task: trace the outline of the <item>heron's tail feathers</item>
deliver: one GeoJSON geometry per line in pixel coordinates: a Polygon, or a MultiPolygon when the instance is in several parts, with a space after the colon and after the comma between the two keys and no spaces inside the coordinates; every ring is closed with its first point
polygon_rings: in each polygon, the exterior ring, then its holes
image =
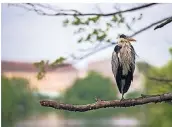
{"type": "Polygon", "coordinates": [[[128,91],[131,84],[131,82],[133,79],[133,74],[130,70],[126,76],[121,75],[123,74],[116,76],[116,82],[120,93],[123,94],[127,92],[128,91]]]}
{"type": "Polygon", "coordinates": [[[128,74],[126,78],[125,79],[125,84],[123,89],[123,93],[126,93],[128,91],[131,84],[132,78],[132,74],[128,74]]]}

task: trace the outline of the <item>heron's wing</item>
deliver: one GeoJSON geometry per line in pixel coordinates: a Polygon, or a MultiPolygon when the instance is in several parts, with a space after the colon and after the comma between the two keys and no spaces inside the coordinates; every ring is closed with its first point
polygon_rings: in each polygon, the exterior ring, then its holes
{"type": "Polygon", "coordinates": [[[115,80],[116,78],[116,83],[120,92],[121,94],[122,92],[122,88],[121,90],[122,84],[121,85],[122,81],[122,68],[119,62],[118,56],[117,56],[116,52],[113,52],[112,57],[111,63],[112,65],[112,71],[114,75],[115,80]]]}
{"type": "Polygon", "coordinates": [[[136,54],[133,46],[131,44],[131,58],[130,69],[127,74],[125,78],[125,83],[123,91],[123,93],[126,93],[128,91],[132,81],[133,81],[133,75],[135,68],[135,56],[136,54]]]}
{"type": "Polygon", "coordinates": [[[112,53],[111,66],[112,64],[112,71],[114,75],[115,78],[117,74],[117,70],[119,65],[118,57],[115,51],[112,53]]]}
{"type": "Polygon", "coordinates": [[[136,53],[133,46],[131,44],[131,50],[132,62],[130,66],[131,66],[132,75],[134,73],[135,67],[135,59],[136,53]]]}

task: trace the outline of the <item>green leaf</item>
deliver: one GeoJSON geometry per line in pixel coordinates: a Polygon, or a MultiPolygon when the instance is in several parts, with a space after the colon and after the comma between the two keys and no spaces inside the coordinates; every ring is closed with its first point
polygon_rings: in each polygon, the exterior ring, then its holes
{"type": "Polygon", "coordinates": [[[77,25],[82,24],[81,19],[76,16],[74,16],[74,22],[73,20],[72,25],[77,25]]]}
{"type": "Polygon", "coordinates": [[[82,24],[89,25],[89,20],[87,20],[82,24]]]}
{"type": "Polygon", "coordinates": [[[82,32],[86,30],[84,28],[80,28],[79,27],[78,32],[82,32]]]}
{"type": "Polygon", "coordinates": [[[51,65],[51,66],[55,66],[59,64],[61,64],[65,61],[63,60],[67,60],[63,57],[60,57],[54,61],[51,65]]]}
{"type": "Polygon", "coordinates": [[[105,40],[104,39],[107,35],[105,32],[103,35],[99,36],[97,36],[97,40],[101,41],[105,40]]]}
{"type": "Polygon", "coordinates": [[[113,27],[111,23],[106,23],[106,28],[107,26],[106,31],[109,31],[110,28],[113,27]]]}
{"type": "Polygon", "coordinates": [[[90,40],[91,38],[91,34],[88,34],[88,35],[85,40],[86,41],[90,40]]]}
{"type": "Polygon", "coordinates": [[[111,42],[111,39],[107,39],[107,42],[111,42]]]}
{"type": "Polygon", "coordinates": [[[100,18],[100,16],[96,16],[94,17],[88,18],[89,21],[93,21],[95,24],[100,18]]]}
{"type": "Polygon", "coordinates": [[[113,15],[111,21],[115,22],[119,21],[118,20],[117,16],[114,15],[114,17],[113,15]]]}
{"type": "Polygon", "coordinates": [[[122,17],[119,21],[119,23],[124,23],[125,20],[126,19],[122,17]]]}
{"type": "Polygon", "coordinates": [[[74,32],[74,34],[78,34],[85,31],[85,29],[84,28],[80,28],[74,32]]]}
{"type": "Polygon", "coordinates": [[[112,24],[110,23],[106,23],[107,28],[108,27],[112,27],[112,24]]]}
{"type": "Polygon", "coordinates": [[[81,43],[83,41],[83,37],[81,37],[78,41],[78,43],[81,43]]]}
{"type": "Polygon", "coordinates": [[[45,76],[45,72],[38,72],[37,77],[38,80],[40,80],[44,78],[45,76]]]}
{"type": "Polygon", "coordinates": [[[41,60],[40,62],[35,62],[34,65],[37,66],[35,67],[39,69],[39,71],[37,75],[37,79],[39,80],[43,78],[44,76],[45,78],[45,65],[48,65],[49,61],[45,61],[41,60]]]}
{"type": "Polygon", "coordinates": [[[40,62],[35,62],[34,65],[37,69],[40,65],[40,62]]]}
{"type": "Polygon", "coordinates": [[[63,21],[63,26],[65,27],[69,24],[69,20],[67,19],[63,21]]]}
{"type": "Polygon", "coordinates": [[[42,60],[40,62],[36,62],[35,61],[34,66],[36,66],[36,68],[40,68],[44,66],[46,62],[42,60]]]}
{"type": "Polygon", "coordinates": [[[118,14],[118,15],[121,19],[123,17],[121,13],[118,14]]]}
{"type": "Polygon", "coordinates": [[[98,30],[96,29],[94,29],[93,34],[97,35],[98,34],[98,30]]]}
{"type": "MultiPolygon", "coordinates": [[[[39,69],[39,71],[37,75],[37,79],[39,79],[39,80],[43,78],[44,76],[45,78],[46,70],[45,72],[45,67],[49,66],[49,62],[50,61],[46,61],[42,60],[40,62],[36,62],[35,61],[34,66],[37,66],[35,67],[39,69]]],[[[52,67],[56,66],[58,64],[64,63],[62,62],[66,59],[62,57],[61,57],[57,59],[52,63],[50,65],[52,67]]]]}
{"type": "Polygon", "coordinates": [[[169,51],[172,56],[172,48],[170,48],[169,51]]]}

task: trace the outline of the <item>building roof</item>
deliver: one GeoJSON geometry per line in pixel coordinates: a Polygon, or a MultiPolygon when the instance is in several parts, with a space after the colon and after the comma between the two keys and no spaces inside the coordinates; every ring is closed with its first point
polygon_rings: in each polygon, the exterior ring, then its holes
{"type": "MultiPolygon", "coordinates": [[[[17,72],[15,71],[20,72],[37,72],[40,70],[34,66],[33,63],[26,62],[12,61],[1,61],[1,71],[4,72],[17,72]]],[[[76,71],[76,69],[70,64],[62,64],[58,65],[54,67],[53,68],[47,65],[45,68],[45,70],[49,72],[52,71],[72,71],[70,70],[76,71]]]]}

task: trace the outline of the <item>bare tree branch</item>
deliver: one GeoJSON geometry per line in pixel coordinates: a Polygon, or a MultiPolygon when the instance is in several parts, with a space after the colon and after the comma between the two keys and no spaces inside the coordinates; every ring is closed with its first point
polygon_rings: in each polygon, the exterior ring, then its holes
{"type": "Polygon", "coordinates": [[[172,16],[168,17],[167,17],[158,21],[155,22],[139,30],[130,36],[134,36],[138,34],[139,34],[144,31],[160,23],[167,20],[167,19],[172,18],[172,16]]]}
{"type": "MultiPolygon", "coordinates": [[[[70,63],[74,64],[80,62],[78,60],[80,60],[80,61],[96,53],[112,46],[116,44],[116,42],[110,42],[112,43],[108,43],[104,45],[99,48],[94,48],[94,50],[90,52],[83,55],[84,56],[76,57],[76,56],[72,54],[72,56],[73,60],[77,60],[78,61],[76,62],[71,61],[73,62],[70,63]]],[[[131,37],[135,36],[147,30],[160,23],[167,20],[167,19],[172,18],[172,16],[168,17],[167,17],[163,19],[162,19],[151,24],[142,28],[136,32],[128,36],[131,37]]]]}
{"type": "Polygon", "coordinates": [[[56,109],[72,111],[79,112],[84,112],[92,110],[94,110],[102,108],[106,108],[113,107],[113,108],[118,107],[129,107],[133,106],[146,104],[151,103],[166,102],[170,102],[172,99],[172,93],[164,93],[166,94],[157,95],[153,95],[138,97],[140,98],[127,99],[120,101],[121,100],[104,101],[100,100],[96,102],[91,104],[81,105],[76,105],[60,103],[52,101],[45,100],[41,101],[40,102],[41,105],[45,107],[50,107],[56,109]]]}
{"type": "Polygon", "coordinates": [[[153,29],[155,30],[163,27],[171,22],[172,22],[172,17],[168,19],[164,22],[159,25],[158,25],[153,29]]]}
{"type": "Polygon", "coordinates": [[[93,50],[95,51],[92,51],[80,57],[75,57],[76,60],[81,60],[90,56],[102,50],[112,46],[112,45],[117,44],[115,42],[113,43],[111,43],[96,49],[93,50]]]}
{"type": "MultiPolygon", "coordinates": [[[[28,3],[25,5],[30,5],[32,7],[32,11],[33,11],[40,15],[51,16],[95,16],[93,15],[102,16],[111,16],[122,13],[130,12],[146,8],[157,4],[158,3],[154,3],[146,4],[136,7],[120,11],[108,13],[105,14],[101,13],[82,13],[75,10],[70,10],[72,12],[74,13],[69,13],[65,11],[69,11],[69,10],[59,10],[59,12],[53,13],[55,14],[44,12],[46,11],[41,10],[36,8],[36,4],[28,3]]],[[[11,4],[14,5],[19,5],[17,4],[11,4]]],[[[29,10],[31,11],[30,7],[29,10]]],[[[24,6],[24,4],[21,5],[24,6]]],[[[27,9],[26,7],[25,9],[27,9]]]]}
{"type": "MultiPolygon", "coordinates": [[[[70,15],[75,16],[73,15],[77,16],[88,15],[86,16],[90,15],[94,15],[109,16],[121,13],[129,12],[141,9],[148,7],[149,7],[156,4],[157,3],[149,3],[151,4],[147,4],[133,8],[121,11],[122,10],[119,10],[116,12],[104,14],[100,13],[90,13],[92,14],[88,13],[84,14],[75,10],[58,10],[61,11],[70,11],[75,13],[73,14],[70,13],[70,15]]],[[[117,43],[114,42],[112,42],[101,46],[100,48],[99,45],[97,47],[99,48],[94,48],[94,50],[80,57],[73,57],[75,61],[76,60],[81,60],[90,56],[96,53],[97,53],[97,52],[112,46],[113,45],[117,43]]],[[[168,19],[172,17],[168,17],[166,18],[165,18],[156,22],[153,23],[145,27],[144,27],[131,35],[129,36],[132,37],[143,32],[152,27],[162,22],[167,20],[168,19]]],[[[32,6],[34,10],[33,11],[36,11],[38,13],[44,13],[46,12],[42,12],[39,10],[35,10],[36,9],[35,7],[37,4],[28,3],[26,4],[32,6]]],[[[56,15],[57,16],[62,14],[60,13],[56,14],[51,14],[54,16],[56,15]]],[[[46,8],[50,8],[51,10],[51,7],[47,6],[46,7],[46,8]]],[[[68,13],[64,14],[67,15],[68,15],[68,13]]],[[[39,3],[38,5],[40,6],[39,3]]],[[[42,14],[45,15],[47,14],[42,14]]],[[[43,5],[42,7],[44,7],[43,5]]]]}
{"type": "Polygon", "coordinates": [[[156,81],[160,82],[164,82],[167,83],[172,82],[172,79],[163,78],[151,77],[146,77],[150,80],[156,81]]]}
{"type": "MultiPolygon", "coordinates": [[[[75,57],[75,60],[81,60],[90,56],[100,51],[110,47],[115,44],[117,43],[115,42],[110,42],[112,43],[108,43],[99,48],[95,49],[92,51],[80,57],[75,57]]],[[[131,37],[135,36],[147,30],[148,29],[149,29],[158,24],[172,17],[172,16],[168,17],[167,17],[158,21],[155,22],[147,26],[142,28],[136,32],[128,36],[131,37]]]]}

